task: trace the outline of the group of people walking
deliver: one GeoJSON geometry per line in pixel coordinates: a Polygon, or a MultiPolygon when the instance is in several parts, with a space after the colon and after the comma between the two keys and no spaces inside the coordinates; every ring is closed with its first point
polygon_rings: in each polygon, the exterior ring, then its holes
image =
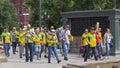
{"type": "Polygon", "coordinates": [[[87,59],[93,56],[94,56],[96,62],[97,61],[100,59],[101,61],[103,59],[102,56],[105,55],[106,57],[104,58],[109,59],[110,51],[111,46],[112,48],[112,41],[113,37],[111,33],[109,28],[107,28],[105,33],[103,37],[101,31],[101,28],[99,28],[99,24],[98,22],[95,28],[93,27],[91,27],[90,31],[90,33],[88,29],[85,29],[85,31],[82,36],[82,46],[84,46],[85,50],[83,55],[84,59],[84,62],[87,62],[87,59]],[[103,46],[107,46],[105,47],[106,49],[105,53],[102,51],[104,51],[103,46]]]}
{"type": "Polygon", "coordinates": [[[58,54],[57,49],[58,48],[60,49],[60,53],[63,57],[64,55],[64,60],[68,60],[68,54],[70,47],[70,41],[71,33],[69,28],[70,28],[68,24],[65,28],[64,30],[62,27],[61,27],[55,30],[54,27],[55,26],[51,26],[49,30],[46,27],[42,28],[31,28],[31,25],[29,24],[23,28],[19,28],[18,32],[16,29],[16,27],[13,27],[13,30],[9,32],[9,29],[7,28],[5,28],[3,33],[2,34],[2,42],[4,46],[4,48],[5,56],[8,57],[10,56],[9,49],[10,51],[10,46],[12,46],[13,55],[14,54],[16,54],[16,52],[19,52],[19,58],[23,58],[24,51],[25,53],[25,61],[28,62],[33,62],[33,57],[37,56],[37,60],[38,60],[41,58],[43,51],[45,55],[43,56],[46,58],[48,58],[48,63],[51,63],[51,56],[53,56],[54,55],[57,61],[58,64],[59,62],[60,64],[61,60],[58,54]],[[17,47],[19,47],[19,50],[17,50],[17,47]]]}
{"type": "MultiPolygon", "coordinates": [[[[48,63],[51,63],[51,56],[55,56],[57,63],[59,63],[61,62],[60,55],[58,53],[57,49],[58,47],[61,55],[62,56],[64,56],[64,60],[68,60],[68,53],[70,48],[70,44],[72,40],[73,42],[73,36],[71,34],[70,30],[70,26],[68,25],[66,25],[65,30],[63,27],[57,28],[59,29],[54,29],[54,26],[51,26],[49,30],[46,27],[42,28],[36,27],[38,28],[31,28],[31,25],[29,24],[23,28],[19,28],[18,32],[16,29],[16,27],[13,27],[13,30],[9,32],[9,29],[7,28],[5,28],[3,33],[2,34],[2,42],[4,46],[4,48],[5,56],[8,57],[10,56],[9,50],[11,45],[12,47],[13,54],[16,54],[16,52],[19,52],[19,58],[23,58],[24,51],[25,53],[25,61],[28,62],[33,62],[33,57],[37,56],[37,60],[39,60],[44,52],[44,57],[47,58],[48,58],[48,63]],[[17,50],[17,47],[19,47],[19,50],[17,50]]],[[[96,27],[91,27],[90,31],[87,29],[86,28],[81,38],[82,43],[82,47],[83,45],[85,49],[83,56],[84,58],[84,62],[87,62],[87,59],[93,56],[94,56],[95,60],[97,61],[102,59],[103,51],[103,45],[107,46],[106,47],[106,54],[105,52],[106,58],[109,58],[110,53],[110,49],[112,46],[112,42],[110,41],[114,38],[113,37],[111,33],[109,28],[106,29],[106,33],[102,37],[101,28],[99,28],[99,23],[97,23],[96,27]]]]}

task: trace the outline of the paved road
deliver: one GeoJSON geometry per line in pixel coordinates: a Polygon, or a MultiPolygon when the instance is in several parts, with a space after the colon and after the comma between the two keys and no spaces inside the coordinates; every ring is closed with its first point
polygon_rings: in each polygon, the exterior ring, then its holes
{"type": "Polygon", "coordinates": [[[11,53],[9,59],[8,57],[8,61],[9,62],[0,64],[0,68],[34,68],[32,67],[37,68],[62,68],[62,66],[67,64],[68,63],[80,62],[79,61],[84,59],[80,58],[80,55],[71,54],[70,53],[69,58],[70,56],[69,61],[64,61],[62,56],[60,57],[62,62],[58,64],[55,59],[56,58],[52,58],[52,60],[50,64],[47,63],[47,59],[42,56],[43,57],[39,60],[35,60],[37,59],[35,57],[33,62],[29,62],[27,63],[25,62],[25,58],[21,59],[18,57],[18,54],[14,55],[11,53]]]}
{"type": "Polygon", "coordinates": [[[10,57],[8,57],[8,61],[9,62],[0,64],[0,68],[62,68],[62,66],[68,64],[83,65],[89,63],[87,64],[92,63],[104,62],[102,63],[106,62],[115,61],[120,61],[120,56],[114,57],[116,56],[111,56],[110,59],[108,59],[100,60],[96,62],[94,60],[90,60],[89,58],[88,62],[83,62],[83,58],[78,54],[69,54],[69,60],[68,61],[64,61],[62,56],[60,56],[62,62],[58,64],[56,60],[54,59],[56,58],[52,58],[52,60],[50,64],[48,62],[47,64],[47,59],[42,56],[43,57],[39,60],[35,60],[37,59],[34,57],[34,61],[32,62],[25,63],[27,62],[25,62],[25,58],[21,59],[19,57],[18,53],[15,55],[14,56],[11,52],[13,51],[10,51],[11,55],[10,53],[10,57]]]}

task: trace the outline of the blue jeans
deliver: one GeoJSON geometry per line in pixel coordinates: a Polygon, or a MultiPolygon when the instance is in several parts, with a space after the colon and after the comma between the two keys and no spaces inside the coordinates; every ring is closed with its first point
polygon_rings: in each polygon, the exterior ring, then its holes
{"type": "Polygon", "coordinates": [[[17,43],[16,42],[12,42],[12,47],[13,53],[14,55],[16,51],[17,43]]]}
{"type": "Polygon", "coordinates": [[[106,56],[109,56],[110,54],[110,43],[107,43],[106,48],[106,56]]]}
{"type": "Polygon", "coordinates": [[[58,44],[60,51],[61,54],[63,54],[63,52],[62,43],[60,41],[58,44]]]}
{"type": "Polygon", "coordinates": [[[19,56],[21,59],[24,51],[24,46],[19,46],[19,56]]]}
{"type": "Polygon", "coordinates": [[[98,56],[100,58],[101,58],[102,52],[101,48],[101,44],[97,44],[98,56]]]}
{"type": "Polygon", "coordinates": [[[36,45],[34,46],[35,50],[35,56],[36,54],[38,61],[39,59],[39,58],[41,51],[41,45],[36,45]]]}
{"type": "Polygon", "coordinates": [[[64,58],[68,58],[68,53],[70,48],[70,44],[66,43],[64,45],[64,58]]]}
{"type": "Polygon", "coordinates": [[[8,57],[10,56],[9,49],[10,51],[10,44],[9,43],[5,43],[4,46],[4,48],[5,56],[8,57]]]}
{"type": "Polygon", "coordinates": [[[92,49],[92,54],[93,54],[96,61],[98,60],[95,49],[95,47],[90,48],[92,49]]]}
{"type": "Polygon", "coordinates": [[[90,47],[91,46],[87,45],[85,47],[84,59],[84,61],[88,61],[87,60],[89,56],[89,51],[90,47]]]}
{"type": "Polygon", "coordinates": [[[48,62],[51,62],[51,56],[52,50],[55,56],[57,61],[59,61],[60,60],[57,52],[56,47],[52,46],[48,46],[48,62]]]}
{"type": "Polygon", "coordinates": [[[33,43],[26,43],[25,48],[26,58],[26,62],[30,61],[29,60],[29,58],[32,63],[33,59],[33,43]],[[30,52],[30,56],[29,54],[30,52]]]}

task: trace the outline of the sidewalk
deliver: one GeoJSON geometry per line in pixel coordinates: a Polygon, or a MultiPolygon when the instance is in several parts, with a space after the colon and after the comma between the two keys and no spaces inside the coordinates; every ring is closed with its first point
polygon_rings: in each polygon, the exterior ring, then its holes
{"type": "Polygon", "coordinates": [[[4,51],[2,50],[0,50],[0,63],[7,62],[8,61],[6,57],[4,55],[4,51]]]}
{"type": "MultiPolygon", "coordinates": [[[[97,61],[89,59],[88,62],[84,62],[81,60],[78,62],[79,61],[75,62],[70,63],[72,62],[70,62],[66,65],[62,67],[65,68],[97,68],[97,66],[100,66],[98,68],[110,68],[115,65],[118,66],[119,66],[120,64],[120,56],[114,57],[116,56],[112,56],[108,59],[99,60],[97,61]]],[[[118,68],[119,68],[120,67],[118,67],[118,68]]]]}

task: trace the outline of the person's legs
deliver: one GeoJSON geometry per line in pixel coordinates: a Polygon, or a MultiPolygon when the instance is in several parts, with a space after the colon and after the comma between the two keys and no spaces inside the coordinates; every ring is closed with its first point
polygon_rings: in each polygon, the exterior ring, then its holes
{"type": "Polygon", "coordinates": [[[63,54],[62,43],[60,41],[59,43],[58,46],[59,44],[60,53],[63,54]]]}
{"type": "Polygon", "coordinates": [[[33,56],[36,55],[35,52],[35,44],[33,43],[31,43],[32,47],[32,52],[33,56]]]}
{"type": "Polygon", "coordinates": [[[86,62],[89,56],[89,47],[90,49],[89,45],[86,45],[85,47],[85,51],[84,55],[85,53],[84,58],[84,62],[86,62]]]}
{"type": "Polygon", "coordinates": [[[23,46],[19,46],[19,57],[22,58],[23,48],[24,50],[23,46]]]}
{"type": "Polygon", "coordinates": [[[101,55],[102,57],[103,55],[103,45],[104,44],[100,43],[101,55]]]}
{"type": "Polygon", "coordinates": [[[52,49],[56,58],[56,59],[59,64],[60,60],[56,49],[56,47],[52,47],[52,49]]]}
{"type": "Polygon", "coordinates": [[[51,46],[48,46],[48,63],[51,63],[51,53],[52,51],[51,46]]]}
{"type": "Polygon", "coordinates": [[[14,55],[15,53],[14,48],[15,46],[14,42],[12,42],[12,49],[14,55]]]}
{"type": "Polygon", "coordinates": [[[36,49],[34,50],[36,50],[37,60],[39,60],[39,58],[41,50],[41,45],[37,45],[36,49]]]}
{"type": "Polygon", "coordinates": [[[67,45],[68,53],[70,50],[70,44],[68,42],[67,45]]]}
{"type": "Polygon", "coordinates": [[[33,44],[31,43],[29,43],[30,55],[30,61],[33,62],[33,44]]]}
{"type": "Polygon", "coordinates": [[[107,43],[106,48],[106,56],[109,57],[110,51],[110,45],[111,44],[107,43]]]}
{"type": "Polygon", "coordinates": [[[98,56],[101,60],[101,48],[100,44],[97,44],[97,46],[98,56]]]}
{"type": "Polygon", "coordinates": [[[34,51],[33,58],[36,54],[37,57],[38,52],[37,54],[38,50],[38,46],[37,48],[38,45],[34,45],[34,51]]]}
{"type": "Polygon", "coordinates": [[[92,52],[94,56],[96,62],[98,59],[96,55],[95,47],[92,47],[92,52]]]}
{"type": "MultiPolygon", "coordinates": [[[[82,57],[85,58],[86,49],[86,46],[82,46],[85,50],[82,54],[82,57]]],[[[81,49],[80,52],[81,54],[81,49]]]]}
{"type": "Polygon", "coordinates": [[[46,43],[45,48],[45,53],[44,57],[47,58],[47,49],[48,45],[46,43]]]}
{"type": "Polygon", "coordinates": [[[25,48],[26,60],[27,63],[29,59],[28,49],[29,51],[28,47],[28,43],[26,43],[25,48]]]}
{"type": "Polygon", "coordinates": [[[7,55],[7,46],[8,45],[4,44],[4,51],[6,57],[7,55]]]}
{"type": "Polygon", "coordinates": [[[15,54],[16,50],[16,42],[12,42],[12,46],[13,54],[15,54]]]}
{"type": "Polygon", "coordinates": [[[64,45],[64,60],[68,60],[68,48],[66,42],[64,45]]]}
{"type": "Polygon", "coordinates": [[[42,45],[41,48],[40,59],[42,54],[43,53],[45,48],[44,49],[45,45],[42,45]]]}

